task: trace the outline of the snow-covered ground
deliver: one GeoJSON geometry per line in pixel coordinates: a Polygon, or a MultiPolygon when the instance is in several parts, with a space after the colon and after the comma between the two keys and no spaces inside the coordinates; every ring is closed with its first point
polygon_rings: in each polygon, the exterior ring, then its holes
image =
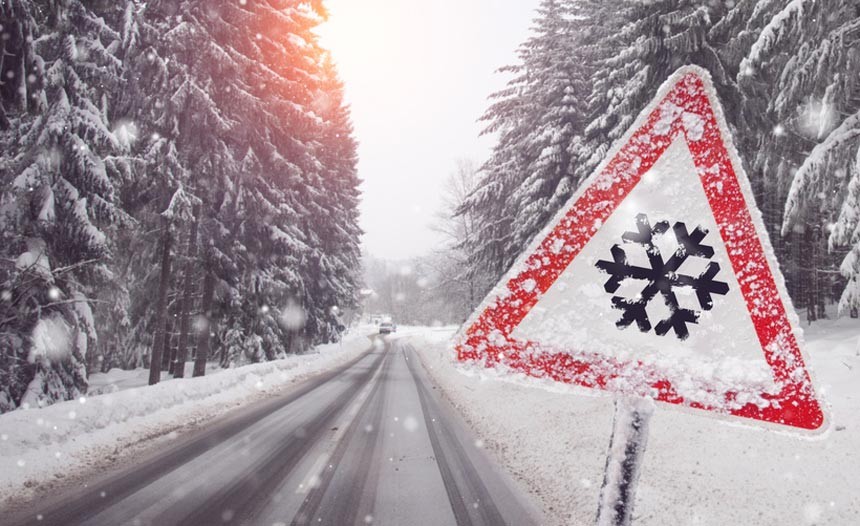
{"type": "MultiPolygon", "coordinates": [[[[805,329],[806,345],[817,384],[830,406],[831,431],[812,440],[734,424],[659,404],[650,427],[650,435],[636,501],[634,523],[638,526],[654,525],[853,526],[860,524],[860,412],[860,321],[846,319],[817,323],[805,329]]],[[[409,336],[437,383],[503,465],[535,495],[556,525],[590,525],[594,522],[613,416],[613,400],[607,395],[522,378],[500,379],[491,371],[462,370],[453,363],[449,341],[454,329],[413,330],[409,336]]]]}
{"type": "Polygon", "coordinates": [[[165,381],[154,386],[146,386],[141,371],[112,372],[96,377],[96,388],[113,392],[56,404],[40,409],[23,409],[0,415],[0,503],[25,495],[32,488],[89,472],[105,462],[133,452],[135,448],[146,447],[148,441],[176,437],[178,431],[225,413],[240,406],[273,394],[289,385],[347,362],[369,348],[371,343],[368,337],[375,329],[365,325],[346,335],[343,342],[318,347],[315,352],[282,360],[211,372],[204,377],[165,381]]]}
{"type": "MultiPolygon", "coordinates": [[[[141,368],[130,370],[114,368],[105,373],[96,373],[88,376],[88,395],[90,396],[116,392],[133,388],[148,386],[149,369],[141,368]]],[[[211,363],[207,365],[206,375],[215,374],[222,372],[217,364],[211,363]]],[[[192,377],[194,362],[187,362],[185,366],[184,377],[188,378],[192,377]]],[[[172,375],[166,371],[162,371],[161,380],[166,381],[173,379],[172,375]]]]}

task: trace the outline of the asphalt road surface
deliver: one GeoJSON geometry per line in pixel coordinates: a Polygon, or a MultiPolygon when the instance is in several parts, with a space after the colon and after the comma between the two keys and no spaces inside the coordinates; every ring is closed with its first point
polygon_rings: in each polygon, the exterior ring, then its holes
{"type": "Polygon", "coordinates": [[[338,525],[433,526],[456,525],[526,525],[539,523],[536,511],[486,455],[454,410],[439,396],[410,344],[394,338],[378,339],[370,351],[345,366],[302,383],[282,395],[239,410],[153,454],[138,463],[97,479],[71,492],[28,508],[17,517],[3,517],[3,524],[98,525],[338,525]]]}

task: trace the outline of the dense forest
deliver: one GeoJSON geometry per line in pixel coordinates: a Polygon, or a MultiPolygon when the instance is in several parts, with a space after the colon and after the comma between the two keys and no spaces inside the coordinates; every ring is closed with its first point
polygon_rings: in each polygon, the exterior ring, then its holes
{"type": "Polygon", "coordinates": [[[479,288],[478,302],[526,246],[593,171],[670,74],[681,65],[696,64],[709,70],[718,91],[795,305],[810,322],[828,315],[830,305],[837,305],[839,314],[857,317],[860,310],[860,75],[860,0],[749,0],[721,1],[661,0],[542,0],[529,39],[519,47],[517,63],[501,69],[512,76],[506,88],[494,94],[483,118],[487,133],[495,135],[495,147],[466,196],[457,205],[453,220],[469,225],[448,246],[458,277],[479,288]]]}
{"type": "Polygon", "coordinates": [[[201,0],[0,0],[0,355],[0,411],[74,398],[86,392],[88,374],[116,367],[150,367],[150,384],[159,381],[163,368],[180,378],[193,355],[193,375],[203,375],[208,361],[226,367],[272,359],[338,338],[344,328],[339,313],[357,306],[360,277],[357,156],[349,112],[333,62],[312,30],[327,17],[320,1],[294,0],[216,2],[201,0]]]}

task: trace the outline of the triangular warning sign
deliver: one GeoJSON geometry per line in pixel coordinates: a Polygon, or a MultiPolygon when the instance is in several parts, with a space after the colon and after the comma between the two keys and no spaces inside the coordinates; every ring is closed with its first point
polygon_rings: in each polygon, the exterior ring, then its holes
{"type": "Polygon", "coordinates": [[[685,66],[671,77],[617,145],[479,307],[457,339],[458,360],[631,396],[648,396],[663,402],[808,430],[822,430],[825,419],[806,368],[797,323],[746,176],[734,148],[707,71],[685,66]]]}

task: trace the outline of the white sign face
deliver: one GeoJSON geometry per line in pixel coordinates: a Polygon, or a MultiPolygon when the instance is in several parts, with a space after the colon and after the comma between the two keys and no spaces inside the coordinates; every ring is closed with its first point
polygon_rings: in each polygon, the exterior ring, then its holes
{"type": "Polygon", "coordinates": [[[679,69],[666,83],[591,177],[583,184],[484,301],[458,336],[456,348],[460,362],[631,396],[647,396],[666,403],[808,431],[822,432],[826,420],[805,364],[797,323],[748,181],[734,148],[707,72],[690,66],[679,69]]]}
{"type": "Polygon", "coordinates": [[[718,228],[685,140],[677,136],[655,164],[588,242],[577,257],[542,296],[512,333],[513,338],[540,342],[560,348],[586,349],[625,361],[634,359],[665,368],[701,371],[722,383],[773,388],[772,371],[765,359],[718,228]],[[713,279],[728,285],[726,294],[711,294],[713,306],[705,311],[692,287],[672,287],[679,307],[698,313],[697,323],[686,323],[688,335],[682,340],[673,328],[661,336],[657,334],[656,326],[672,314],[666,298],[658,292],[644,307],[651,329],[643,332],[635,322],[622,328],[617,325],[624,312],[613,306],[612,297],[617,296],[636,301],[648,284],[649,280],[626,278],[614,293],[607,293],[604,286],[611,276],[596,266],[599,260],[613,260],[611,250],[616,244],[623,250],[629,265],[647,269],[652,269],[646,246],[623,240],[625,232],[637,232],[637,216],[644,214],[652,227],[666,221],[670,227],[665,233],[655,235],[652,240],[664,263],[680,248],[672,226],[681,221],[690,233],[698,227],[708,232],[701,243],[714,249],[711,258],[688,256],[679,267],[671,272],[692,277],[699,276],[711,262],[720,266],[713,279]]]}

